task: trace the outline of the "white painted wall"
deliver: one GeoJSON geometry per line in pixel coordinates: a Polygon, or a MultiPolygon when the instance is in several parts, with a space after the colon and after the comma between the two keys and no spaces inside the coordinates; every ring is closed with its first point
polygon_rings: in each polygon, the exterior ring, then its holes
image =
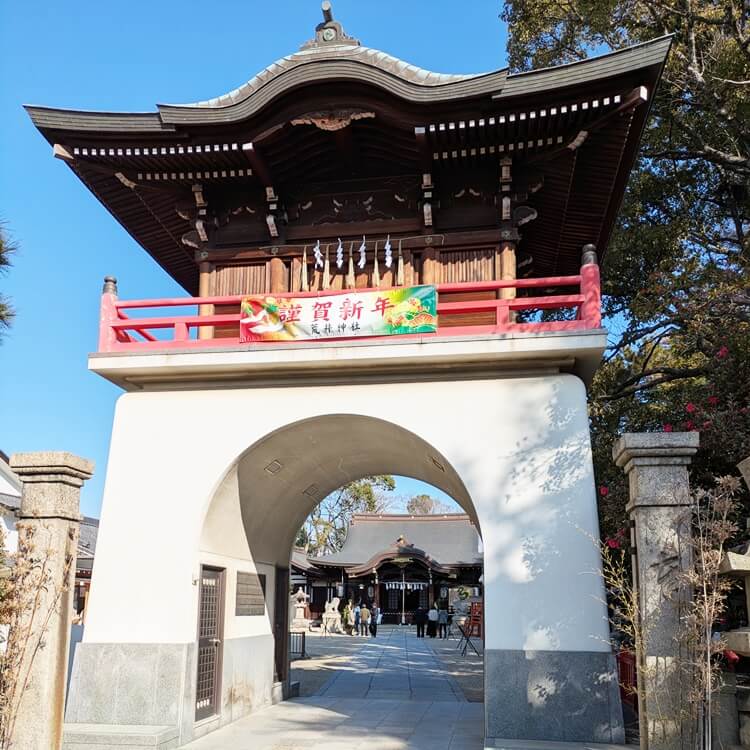
{"type": "Polygon", "coordinates": [[[16,516],[14,512],[0,506],[0,527],[2,531],[3,542],[5,553],[9,555],[13,555],[17,552],[18,542],[18,534],[16,526],[16,516]]]}
{"type": "Polygon", "coordinates": [[[272,633],[274,566],[254,562],[244,530],[240,509],[237,468],[233,466],[217,491],[206,516],[200,544],[200,564],[213,566],[225,569],[225,597],[224,640],[272,633]],[[262,616],[235,616],[235,600],[237,571],[266,574],[266,595],[267,603],[266,614],[262,616]]]}
{"type": "MultiPolygon", "coordinates": [[[[598,537],[596,507],[584,385],[572,375],[470,381],[128,393],[119,399],[116,410],[85,638],[86,642],[192,642],[195,638],[197,587],[192,585],[202,558],[203,526],[211,501],[242,453],[266,435],[300,420],[332,414],[355,414],[386,421],[416,434],[445,458],[461,478],[474,505],[484,535],[487,648],[606,651],[607,628],[597,550],[590,538],[598,537]]],[[[352,455],[352,465],[390,453],[381,430],[370,444],[342,444],[352,455]]],[[[305,505],[268,507],[268,500],[253,494],[253,487],[241,487],[243,498],[250,497],[269,525],[277,514],[306,512],[305,505]]],[[[272,544],[260,545],[264,522],[259,521],[252,533],[264,554],[256,554],[255,565],[271,562],[272,544]]],[[[227,535],[223,554],[239,545],[238,535],[227,535]]],[[[253,524],[252,510],[245,503],[244,525],[253,524]]],[[[302,477],[279,474],[279,482],[299,482],[302,477]]],[[[296,458],[310,460],[310,456],[281,458],[293,465],[296,458]]],[[[305,503],[305,498],[296,494],[288,502],[305,503]]],[[[235,558],[247,565],[246,550],[235,558]]],[[[434,477],[417,476],[438,485],[434,477]]],[[[257,448],[258,460],[267,458],[257,448]]],[[[384,464],[380,471],[395,471],[384,464]]]]}

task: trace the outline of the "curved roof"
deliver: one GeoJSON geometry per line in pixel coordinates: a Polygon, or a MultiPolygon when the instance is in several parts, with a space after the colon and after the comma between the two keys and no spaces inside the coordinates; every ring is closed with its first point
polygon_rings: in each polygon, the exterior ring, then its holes
{"type": "Polygon", "coordinates": [[[382,553],[386,554],[397,548],[401,537],[405,540],[403,547],[417,550],[443,566],[480,565],[482,561],[481,542],[476,528],[466,514],[426,515],[362,515],[353,516],[343,548],[336,553],[316,558],[309,558],[315,565],[360,566],[375,558],[382,553]]]}
{"type": "Polygon", "coordinates": [[[494,101],[576,86],[640,69],[662,64],[671,44],[671,35],[598,56],[553,67],[511,74],[507,68],[476,74],[446,74],[426,70],[381,51],[364,46],[347,36],[335,20],[318,25],[316,37],[299,50],[272,63],[239,87],[217,97],[185,104],[157,104],[157,112],[144,113],[93,112],[27,105],[26,109],[37,127],[83,131],[144,133],[158,131],[171,131],[180,126],[236,123],[251,117],[277,98],[297,88],[314,83],[350,81],[379,88],[397,97],[418,104],[435,104],[465,99],[489,97],[494,101]],[[328,42],[322,35],[331,29],[336,37],[328,42]]]}
{"type": "MultiPolygon", "coordinates": [[[[315,38],[227,94],[190,104],[163,104],[151,113],[90,112],[31,106],[26,108],[36,127],[95,196],[174,279],[195,294],[199,287],[194,245],[183,240],[195,228],[176,208],[176,201],[192,197],[192,184],[205,181],[215,193],[244,191],[261,206],[269,185],[292,206],[301,187],[364,178],[380,181],[393,175],[423,175],[426,167],[436,173],[438,189],[448,195],[461,175],[475,179],[495,168],[499,154],[511,154],[545,184],[528,200],[542,219],[525,226],[520,250],[532,259],[535,276],[576,274],[582,245],[593,241],[603,256],[672,38],[665,37],[589,59],[533,71],[512,74],[506,69],[480,74],[445,74],[428,71],[361,44],[347,35],[324,6],[324,22],[316,27],[315,38]],[[330,133],[317,123],[332,113],[343,121],[353,112],[344,133],[330,133]]],[[[445,211],[440,206],[433,225],[436,232],[461,228],[472,214],[445,211]]],[[[259,220],[240,241],[254,248],[268,241],[266,225],[259,220]]],[[[297,223],[283,238],[291,243],[314,236],[297,223]]],[[[491,211],[471,225],[497,230],[497,217],[491,211]]],[[[417,213],[407,218],[422,227],[417,213]]],[[[347,234],[348,225],[331,235],[347,234]]]]}

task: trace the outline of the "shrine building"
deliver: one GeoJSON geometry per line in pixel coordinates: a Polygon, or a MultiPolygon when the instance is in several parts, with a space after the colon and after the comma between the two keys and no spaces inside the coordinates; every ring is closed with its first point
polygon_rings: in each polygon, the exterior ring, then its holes
{"type": "Polygon", "coordinates": [[[335,553],[312,557],[296,547],[291,557],[292,588],[302,585],[310,600],[309,604],[311,616],[317,620],[322,615],[326,603],[335,597],[355,603],[362,602],[379,606],[385,624],[411,624],[417,608],[427,609],[436,603],[446,608],[452,605],[457,592],[479,598],[482,579],[482,543],[478,531],[467,514],[410,515],[394,514],[359,514],[352,517],[343,547],[335,553]]]}
{"type": "MultiPolygon", "coordinates": [[[[291,550],[298,530],[312,509],[334,490],[364,476],[386,473],[412,477],[442,489],[462,507],[483,541],[485,732],[488,747],[504,740],[621,742],[624,735],[614,656],[610,647],[599,551],[597,509],[585,392],[608,341],[601,323],[599,263],[607,247],[671,40],[664,38],[570,64],[518,74],[505,69],[477,75],[433,73],[366,46],[347,33],[324,1],[322,19],[310,40],[233,91],[190,104],[164,104],[147,113],[90,112],[28,106],[29,116],[60,159],[147,253],[186,290],[178,299],[141,299],[131,279],[106,277],[102,297],[99,336],[88,369],[123,388],[115,409],[100,525],[83,641],[77,647],[67,704],[67,731],[94,732],[103,725],[119,727],[118,747],[153,730],[161,747],[177,747],[289,694],[288,625],[291,550]]],[[[430,555],[428,542],[399,529],[379,549],[396,561],[405,542],[430,555]]],[[[358,562],[395,580],[384,559],[358,562]]],[[[449,576],[437,554],[421,570],[449,576]]]]}

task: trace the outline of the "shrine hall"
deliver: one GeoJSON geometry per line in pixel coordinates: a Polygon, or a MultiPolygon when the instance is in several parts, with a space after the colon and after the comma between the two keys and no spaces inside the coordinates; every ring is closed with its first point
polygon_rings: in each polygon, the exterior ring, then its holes
{"type": "MultiPolygon", "coordinates": [[[[151,112],[92,112],[28,105],[27,112],[56,157],[160,267],[184,288],[185,296],[142,300],[132,278],[105,277],[88,369],[123,389],[115,410],[98,540],[83,640],[77,647],[66,708],[66,738],[112,748],[149,740],[154,747],[178,747],[273,703],[290,699],[289,658],[290,559],[297,532],[312,509],[337,488],[371,475],[392,474],[429,483],[455,500],[468,518],[472,559],[436,552],[449,522],[434,520],[427,538],[408,522],[387,522],[393,530],[352,558],[347,547],[314,565],[343,586],[372,587],[390,612],[392,590],[415,597],[474,580],[481,538],[484,609],[484,734],[486,747],[524,741],[617,743],[625,740],[615,660],[610,643],[600,553],[590,540],[599,536],[586,392],[608,342],[601,315],[601,280],[608,244],[671,42],[667,37],[573,63],[519,73],[503,69],[475,75],[430,72],[365,45],[340,23],[327,0],[309,40],[232,91],[189,104],[160,104],[151,112]]],[[[357,517],[350,531],[365,540],[372,521],[357,517]]],[[[404,597],[391,616],[408,618],[404,597]]]]}
{"type": "Polygon", "coordinates": [[[481,599],[482,565],[482,545],[481,538],[468,515],[455,513],[430,515],[380,514],[357,514],[352,517],[342,549],[329,554],[313,556],[298,548],[294,548],[291,560],[292,589],[301,585],[310,598],[309,607],[311,617],[320,620],[327,602],[338,596],[342,600],[372,604],[381,611],[383,624],[412,624],[417,609],[427,609],[435,604],[452,609],[457,599],[481,599]]]}

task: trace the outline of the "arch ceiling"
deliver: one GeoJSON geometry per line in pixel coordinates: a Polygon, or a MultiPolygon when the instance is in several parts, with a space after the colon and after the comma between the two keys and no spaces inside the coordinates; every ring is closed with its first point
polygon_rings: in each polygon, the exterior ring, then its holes
{"type": "Polygon", "coordinates": [[[368,475],[389,473],[419,479],[439,488],[456,500],[478,526],[475,509],[462,480],[443,456],[419,436],[387,421],[357,415],[337,414],[305,420],[285,427],[265,437],[242,455],[237,461],[239,494],[243,522],[254,560],[286,566],[295,535],[307,516],[321,500],[341,486],[368,475]]]}

